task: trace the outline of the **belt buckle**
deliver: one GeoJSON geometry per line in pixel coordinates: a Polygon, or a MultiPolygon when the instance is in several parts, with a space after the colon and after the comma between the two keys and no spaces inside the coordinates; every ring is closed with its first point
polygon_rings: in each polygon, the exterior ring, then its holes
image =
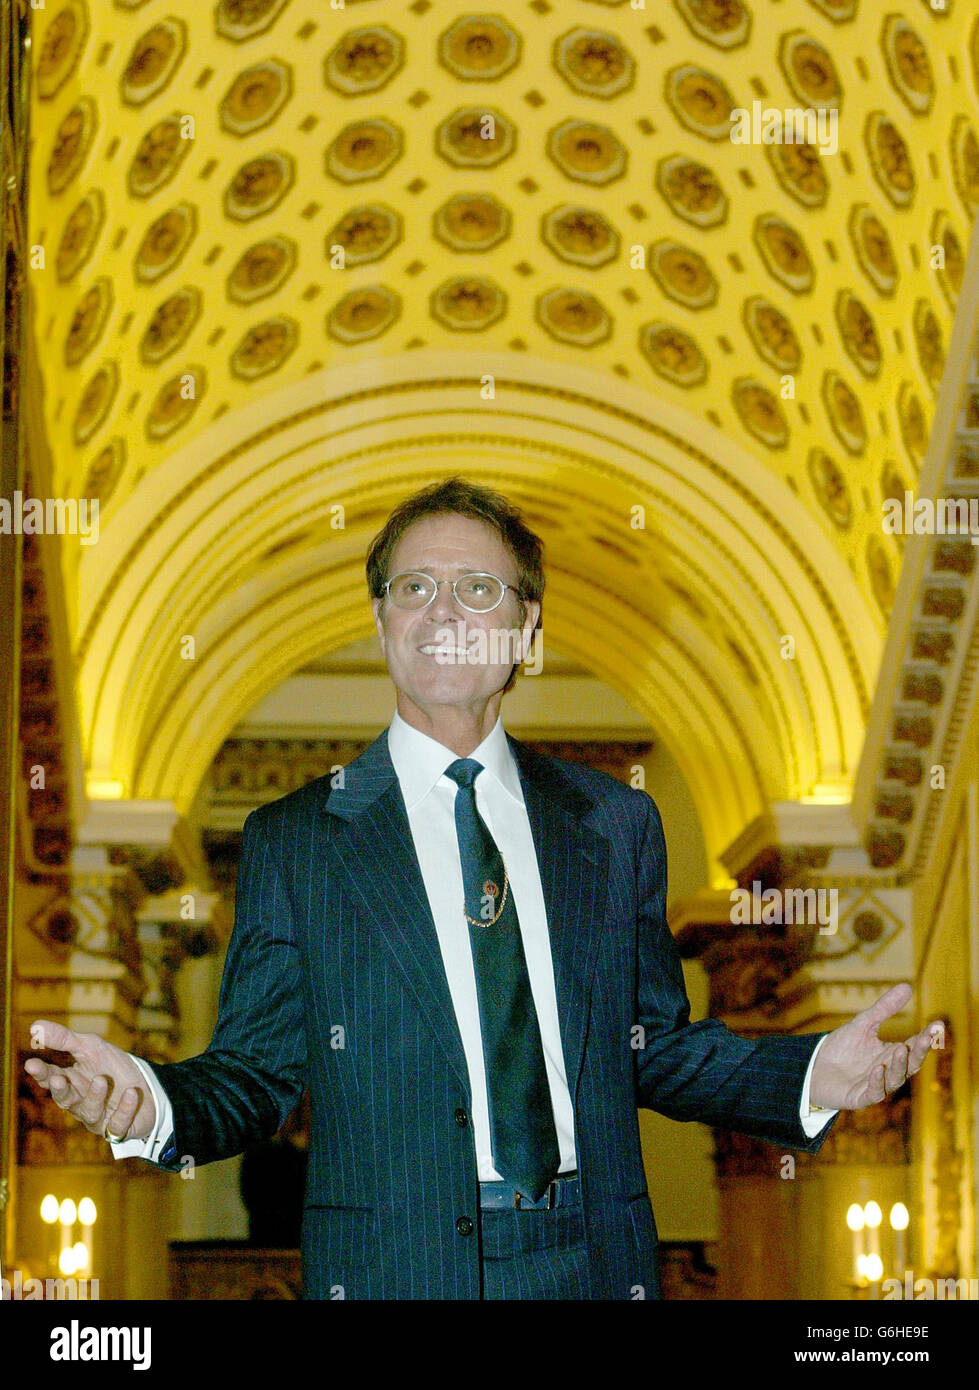
{"type": "MultiPolygon", "coordinates": [[[[546,1192],[547,1202],[546,1207],[541,1207],[539,1202],[529,1204],[528,1209],[533,1209],[538,1210],[543,1209],[548,1211],[554,1208],[557,1189],[557,1179],[553,1179],[548,1185],[546,1192]]],[[[523,1195],[518,1190],[514,1189],[514,1201],[513,1206],[515,1210],[522,1210],[523,1195]]]]}

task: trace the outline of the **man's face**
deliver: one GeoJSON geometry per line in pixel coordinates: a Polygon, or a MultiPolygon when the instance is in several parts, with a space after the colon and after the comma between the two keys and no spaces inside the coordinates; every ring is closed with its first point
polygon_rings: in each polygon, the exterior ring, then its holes
{"type": "MultiPolygon", "coordinates": [[[[479,716],[489,700],[504,689],[514,662],[525,654],[541,605],[528,603],[525,621],[520,636],[520,602],[509,587],[500,605],[491,612],[470,612],[457,603],[448,584],[440,584],[436,598],[423,610],[403,610],[388,598],[374,599],[372,605],[382,651],[401,701],[404,697],[420,709],[437,716],[439,706],[459,706],[479,716]]],[[[496,530],[484,522],[456,514],[437,514],[421,518],[406,531],[392,553],[387,579],[406,571],[422,571],[438,580],[451,580],[471,572],[491,573],[511,587],[518,583],[517,566],[496,530]]]]}

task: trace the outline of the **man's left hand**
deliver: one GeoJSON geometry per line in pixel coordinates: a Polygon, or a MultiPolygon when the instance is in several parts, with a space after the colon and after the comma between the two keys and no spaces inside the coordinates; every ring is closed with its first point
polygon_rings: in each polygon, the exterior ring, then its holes
{"type": "Polygon", "coordinates": [[[881,1101],[920,1069],[926,1055],[943,1033],[941,1022],[934,1021],[905,1042],[884,1042],[877,1035],[881,1023],[904,1008],[912,996],[911,986],[903,983],[892,987],[872,1005],[832,1032],[820,1048],[811,1076],[810,1104],[826,1109],[861,1109],[881,1101]]]}

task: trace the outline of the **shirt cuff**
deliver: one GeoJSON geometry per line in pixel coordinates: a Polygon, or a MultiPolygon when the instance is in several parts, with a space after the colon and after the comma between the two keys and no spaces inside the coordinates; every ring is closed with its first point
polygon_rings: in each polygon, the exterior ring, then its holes
{"type": "Polygon", "coordinates": [[[156,1122],[150,1134],[144,1139],[132,1139],[110,1144],[113,1156],[117,1159],[140,1157],[156,1163],[162,1151],[173,1135],[173,1116],[170,1101],[151,1069],[139,1058],[129,1054],[131,1058],[145,1079],[156,1108],[156,1122]]]}
{"type": "Polygon", "coordinates": [[[828,1109],[810,1106],[810,1086],[813,1067],[820,1049],[828,1036],[828,1033],[819,1042],[812,1053],[803,1084],[800,1103],[799,1116],[802,1127],[808,1139],[816,1137],[835,1115],[839,1113],[837,1109],[828,1109]]]}

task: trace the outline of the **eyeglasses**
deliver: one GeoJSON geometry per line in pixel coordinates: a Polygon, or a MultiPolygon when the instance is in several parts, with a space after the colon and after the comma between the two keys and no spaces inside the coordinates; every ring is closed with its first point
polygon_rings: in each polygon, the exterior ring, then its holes
{"type": "Polygon", "coordinates": [[[508,588],[521,598],[526,596],[515,586],[508,585],[492,574],[479,572],[463,574],[454,580],[438,580],[424,572],[408,571],[396,575],[384,583],[385,593],[397,607],[407,610],[422,610],[433,602],[441,584],[450,584],[454,599],[463,607],[471,612],[486,612],[494,610],[501,604],[508,588]]]}

